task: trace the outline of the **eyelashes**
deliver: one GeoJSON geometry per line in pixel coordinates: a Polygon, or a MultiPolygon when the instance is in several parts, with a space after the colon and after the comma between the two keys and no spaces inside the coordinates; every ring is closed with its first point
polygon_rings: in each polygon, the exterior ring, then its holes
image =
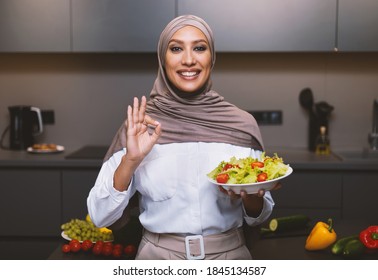
{"type": "MultiPolygon", "coordinates": [[[[179,53],[177,52],[183,51],[183,48],[180,46],[171,46],[170,45],[169,50],[174,53],[179,53]]],[[[199,52],[203,52],[207,50],[208,48],[207,46],[199,45],[201,46],[197,46],[193,47],[193,50],[199,52]]]]}

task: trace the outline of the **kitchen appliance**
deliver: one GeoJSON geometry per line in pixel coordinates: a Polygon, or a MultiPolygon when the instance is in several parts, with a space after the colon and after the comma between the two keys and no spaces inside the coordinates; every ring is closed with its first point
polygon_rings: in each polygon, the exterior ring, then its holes
{"type": "Polygon", "coordinates": [[[43,132],[43,128],[41,111],[39,108],[30,106],[11,106],[8,107],[10,115],[10,149],[17,150],[25,150],[34,144],[34,136],[41,134],[43,132]]]}
{"type": "Polygon", "coordinates": [[[334,107],[324,101],[319,101],[321,102],[314,103],[314,99],[312,91],[310,88],[304,88],[300,93],[299,98],[299,102],[302,107],[309,113],[308,141],[308,148],[311,152],[316,150],[316,142],[320,133],[320,128],[325,126],[325,133],[328,134],[329,128],[328,121],[331,113],[334,109],[334,107]]]}

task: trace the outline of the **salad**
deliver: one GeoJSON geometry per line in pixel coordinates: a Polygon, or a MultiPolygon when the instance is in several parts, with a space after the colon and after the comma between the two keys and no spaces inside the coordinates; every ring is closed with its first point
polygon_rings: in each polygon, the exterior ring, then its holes
{"type": "Polygon", "coordinates": [[[272,157],[266,156],[264,151],[260,159],[249,157],[237,159],[236,157],[232,157],[228,162],[223,161],[213,170],[206,175],[210,178],[221,184],[247,184],[266,181],[275,179],[285,175],[289,167],[284,163],[282,158],[278,157],[276,153],[272,157]]]}

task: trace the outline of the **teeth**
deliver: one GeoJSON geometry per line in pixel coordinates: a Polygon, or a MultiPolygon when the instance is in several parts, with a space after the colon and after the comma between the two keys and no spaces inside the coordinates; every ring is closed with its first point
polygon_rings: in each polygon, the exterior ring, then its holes
{"type": "Polygon", "coordinates": [[[181,75],[189,77],[195,76],[197,73],[198,72],[181,72],[181,75]]]}

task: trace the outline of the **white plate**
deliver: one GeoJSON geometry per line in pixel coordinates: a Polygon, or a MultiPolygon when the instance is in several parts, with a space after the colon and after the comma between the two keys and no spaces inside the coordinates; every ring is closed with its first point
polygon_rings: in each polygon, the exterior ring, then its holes
{"type": "Polygon", "coordinates": [[[31,153],[42,154],[59,153],[64,151],[64,146],[58,145],[57,144],[56,149],[33,149],[33,147],[29,147],[27,148],[27,152],[31,153]]]}
{"type": "MultiPolygon", "coordinates": [[[[65,234],[63,230],[61,233],[61,236],[65,239],[69,241],[73,240],[65,234]]],[[[106,242],[112,242],[115,240],[106,240],[108,241],[103,241],[106,242]]],[[[81,243],[84,241],[79,241],[81,243]]],[[[95,242],[91,241],[93,242],[91,243],[97,243],[95,242]]]]}
{"type": "Polygon", "coordinates": [[[212,183],[217,185],[221,185],[224,189],[229,190],[229,189],[233,190],[236,194],[240,194],[240,190],[244,190],[249,194],[257,193],[260,189],[269,190],[273,189],[276,184],[281,180],[285,178],[290,175],[293,171],[293,169],[289,166],[288,165],[288,169],[285,175],[275,179],[262,182],[251,183],[245,184],[221,184],[212,179],[208,177],[208,180],[212,183]]]}

